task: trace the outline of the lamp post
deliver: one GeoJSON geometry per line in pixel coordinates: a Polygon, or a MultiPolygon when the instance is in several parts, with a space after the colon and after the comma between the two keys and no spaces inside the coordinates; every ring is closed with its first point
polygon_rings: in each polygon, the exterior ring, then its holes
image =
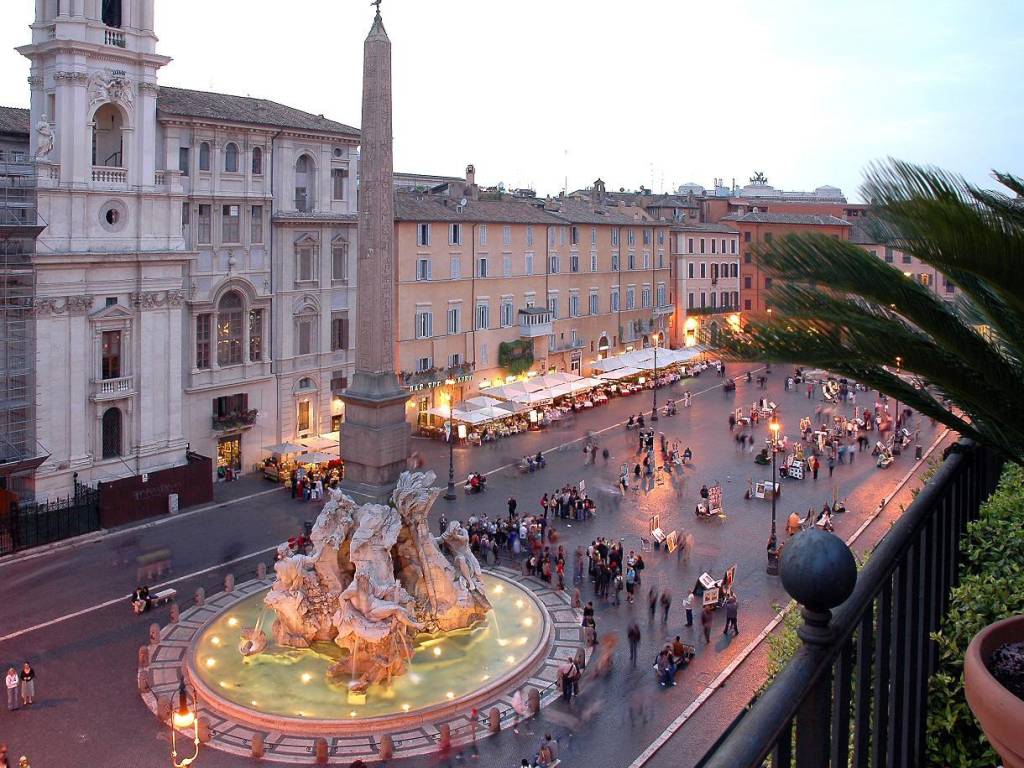
{"type": "MultiPolygon", "coordinates": [[[[901,421],[900,416],[900,406],[898,396],[896,398],[896,405],[894,419],[895,428],[894,429],[894,434],[899,430],[901,421]]],[[[902,356],[896,356],[895,360],[896,364],[897,377],[900,376],[902,361],[902,356]]]]}
{"type": "Polygon", "coordinates": [[[178,704],[177,708],[173,710],[171,718],[171,755],[173,768],[186,768],[194,763],[198,755],[200,742],[194,692],[191,696],[191,707],[189,703],[190,697],[183,678],[181,678],[179,687],[177,692],[178,704]],[[178,728],[183,731],[193,728],[193,739],[194,750],[192,756],[179,758],[176,741],[178,728]]]}
{"type": "Polygon", "coordinates": [[[654,357],[653,386],[652,390],[653,396],[653,410],[651,418],[652,422],[658,421],[657,395],[658,379],[657,353],[659,338],[658,332],[654,332],[651,337],[654,351],[654,357]]]}
{"type": "Polygon", "coordinates": [[[768,424],[771,437],[770,447],[772,458],[772,477],[770,489],[771,495],[771,527],[767,550],[768,564],[767,562],[767,575],[777,575],[779,571],[779,561],[776,519],[776,486],[777,482],[776,461],[777,438],[780,426],[774,411],[768,424]]]}
{"type": "Polygon", "coordinates": [[[454,474],[453,451],[454,442],[453,425],[451,419],[452,412],[451,405],[447,405],[447,418],[444,427],[446,438],[449,445],[449,468],[447,489],[444,498],[447,501],[453,501],[457,498],[455,491],[454,474]]]}

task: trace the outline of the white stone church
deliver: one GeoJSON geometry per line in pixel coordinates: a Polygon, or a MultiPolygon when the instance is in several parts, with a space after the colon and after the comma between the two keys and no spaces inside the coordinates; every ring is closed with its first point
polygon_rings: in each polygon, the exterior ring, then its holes
{"type": "Polygon", "coordinates": [[[355,128],[265,100],[159,86],[158,72],[171,59],[156,52],[153,0],[37,0],[31,44],[18,49],[30,62],[29,154],[37,159],[39,235],[34,256],[35,440],[47,458],[25,490],[39,498],[67,493],[76,474],[80,483],[109,480],[183,464],[186,448],[214,458],[220,474],[251,471],[266,454],[262,446],[337,432],[342,406],[336,394],[347,385],[354,361],[353,316],[355,305],[356,191],[359,133],[355,128]]]}

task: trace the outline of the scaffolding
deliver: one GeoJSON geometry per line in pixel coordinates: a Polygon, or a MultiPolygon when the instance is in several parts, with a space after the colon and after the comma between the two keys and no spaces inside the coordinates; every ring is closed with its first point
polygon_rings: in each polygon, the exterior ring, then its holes
{"type": "Polygon", "coordinates": [[[28,153],[20,150],[0,149],[0,486],[16,494],[21,501],[33,498],[33,471],[45,458],[38,449],[35,431],[34,362],[35,358],[33,306],[34,292],[34,273],[32,261],[36,239],[42,230],[38,220],[36,204],[36,168],[28,153]]]}

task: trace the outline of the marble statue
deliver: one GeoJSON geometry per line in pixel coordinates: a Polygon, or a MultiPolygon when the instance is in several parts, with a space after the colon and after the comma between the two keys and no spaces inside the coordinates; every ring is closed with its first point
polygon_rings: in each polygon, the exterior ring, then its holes
{"type": "MultiPolygon", "coordinates": [[[[264,601],[275,617],[270,631],[277,646],[308,647],[315,642],[333,642],[344,655],[327,670],[333,680],[347,679],[350,691],[363,692],[370,686],[404,673],[419,635],[466,628],[486,618],[490,605],[485,594],[480,565],[470,548],[467,531],[454,521],[438,539],[430,534],[426,515],[442,489],[431,487],[436,478],[433,472],[403,472],[388,504],[357,504],[338,489],[332,489],[311,531],[312,553],[292,555],[285,544],[279,550],[274,582],[264,601]]],[[[247,657],[265,651],[267,642],[261,630],[246,630],[238,650],[247,657]]]]}
{"type": "Polygon", "coordinates": [[[45,114],[41,118],[36,127],[36,131],[38,135],[37,146],[35,158],[39,160],[45,159],[53,150],[54,146],[54,132],[45,114]]]}

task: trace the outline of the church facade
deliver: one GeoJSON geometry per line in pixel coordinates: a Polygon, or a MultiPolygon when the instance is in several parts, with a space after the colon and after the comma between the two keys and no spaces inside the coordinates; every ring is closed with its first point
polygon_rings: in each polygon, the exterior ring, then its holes
{"type": "Polygon", "coordinates": [[[253,470],[269,444],[315,437],[338,429],[342,406],[339,398],[354,365],[356,208],[359,132],[355,128],[270,101],[159,86],[159,71],[170,59],[157,53],[152,0],[37,0],[31,43],[18,50],[30,60],[30,153],[36,158],[38,213],[44,228],[35,247],[34,329],[36,373],[36,441],[48,458],[34,473],[34,495],[43,497],[66,493],[74,483],[110,480],[183,464],[187,449],[213,457],[219,476],[253,470]]]}

